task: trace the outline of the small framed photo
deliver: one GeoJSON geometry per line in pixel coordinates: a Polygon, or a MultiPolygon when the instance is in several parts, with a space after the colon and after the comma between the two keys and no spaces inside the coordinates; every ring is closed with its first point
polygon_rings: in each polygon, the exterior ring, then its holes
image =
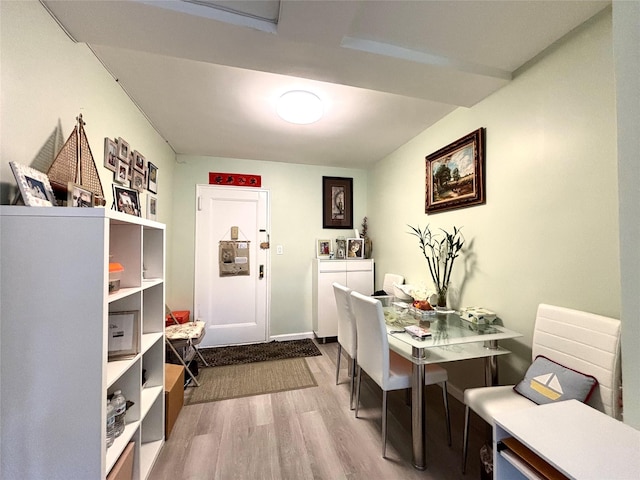
{"type": "Polygon", "coordinates": [[[48,177],[46,174],[32,168],[13,162],[9,162],[10,167],[15,177],[22,198],[25,205],[30,206],[52,206],[56,205],[55,197],[48,177]]]}
{"type": "Polygon", "coordinates": [[[128,143],[123,139],[122,138],[118,138],[117,142],[118,148],[118,157],[122,160],[129,164],[130,158],[130,147],[128,143]]]}
{"type": "Polygon", "coordinates": [[[94,201],[94,196],[92,192],[83,187],[72,182],[68,182],[68,189],[67,206],[74,207],[93,207],[94,201]]]}
{"type": "Polygon", "coordinates": [[[116,172],[118,164],[118,147],[116,143],[112,139],[105,137],[104,146],[104,166],[111,171],[116,172]]]}
{"type": "Polygon", "coordinates": [[[157,182],[158,168],[152,163],[148,161],[148,184],[147,188],[151,193],[157,194],[157,182]]]}
{"type": "Polygon", "coordinates": [[[128,178],[130,166],[126,162],[121,159],[118,159],[117,169],[114,173],[114,181],[122,185],[128,184],[128,178]]]}
{"type": "Polygon", "coordinates": [[[347,259],[361,259],[365,258],[364,255],[364,238],[347,238],[347,259]]]}
{"type": "Polygon", "coordinates": [[[117,211],[140,217],[141,215],[138,191],[123,186],[119,186],[114,184],[113,188],[114,206],[117,211]]]}
{"type": "Polygon", "coordinates": [[[156,221],[157,217],[157,197],[151,195],[147,195],[147,206],[146,213],[147,219],[156,221]]]}
{"type": "Polygon", "coordinates": [[[346,248],[347,242],[345,238],[344,237],[340,237],[336,239],[336,248],[335,246],[336,259],[345,259],[346,257],[346,248]]]}
{"type": "Polygon", "coordinates": [[[142,173],[144,173],[146,164],[145,157],[140,154],[136,149],[134,152],[133,150],[133,165],[134,169],[142,173]]]}
{"type": "Polygon", "coordinates": [[[144,173],[141,172],[137,170],[133,170],[133,172],[131,182],[131,188],[132,188],[142,193],[145,189],[145,178],[144,173]]]}
{"type": "Polygon", "coordinates": [[[109,312],[108,327],[108,360],[122,359],[135,357],[139,352],[139,311],[124,311],[120,312],[109,312]]]}
{"type": "Polygon", "coordinates": [[[134,157],[133,152],[130,152],[129,156],[129,160],[128,165],[129,163],[128,180],[130,180],[131,181],[133,177],[134,165],[134,157]]]}
{"type": "Polygon", "coordinates": [[[318,239],[317,242],[317,258],[330,258],[331,253],[333,252],[332,247],[332,241],[329,239],[318,239]]]}

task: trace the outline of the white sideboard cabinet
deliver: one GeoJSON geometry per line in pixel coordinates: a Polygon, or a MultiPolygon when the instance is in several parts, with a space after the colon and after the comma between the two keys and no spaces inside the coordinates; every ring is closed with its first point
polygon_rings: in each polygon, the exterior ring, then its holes
{"type": "Polygon", "coordinates": [[[350,260],[313,259],[313,331],[318,338],[325,339],[329,337],[336,337],[338,333],[338,316],[332,284],[337,282],[365,295],[370,295],[374,293],[374,259],[350,260]]]}
{"type": "Polygon", "coordinates": [[[134,442],[134,480],[147,478],[164,442],[164,380],[165,226],[159,223],[100,208],[1,206],[0,211],[0,253],[1,259],[0,290],[0,364],[1,370],[0,433],[1,477],[9,479],[104,479],[129,443],[134,442]],[[139,320],[137,335],[139,353],[132,358],[108,361],[108,312],[137,311],[139,320]],[[118,389],[134,404],[127,410],[125,431],[106,449],[106,397],[118,389]],[[119,290],[109,294],[108,284],[110,260],[124,266],[119,290]]]}

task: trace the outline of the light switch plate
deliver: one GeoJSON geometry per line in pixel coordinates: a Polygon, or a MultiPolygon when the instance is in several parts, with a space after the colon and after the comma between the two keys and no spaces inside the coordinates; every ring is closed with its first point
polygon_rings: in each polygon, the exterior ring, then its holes
{"type": "Polygon", "coordinates": [[[282,255],[283,253],[283,245],[277,245],[276,248],[276,254],[278,255],[282,255]]]}

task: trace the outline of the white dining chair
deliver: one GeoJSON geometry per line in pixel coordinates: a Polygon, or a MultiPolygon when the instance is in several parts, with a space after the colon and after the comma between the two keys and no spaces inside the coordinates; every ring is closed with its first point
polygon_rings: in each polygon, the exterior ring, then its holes
{"type": "MultiPolygon", "coordinates": [[[[387,391],[411,388],[412,363],[389,349],[386,326],[381,302],[374,298],[351,291],[351,302],[356,321],[358,343],[357,358],[356,404],[355,409],[357,418],[360,398],[361,375],[363,369],[371,379],[380,386],[383,392],[382,417],[382,457],[386,457],[387,423],[387,391]]],[[[442,385],[447,421],[447,429],[448,441],[450,445],[450,421],[448,405],[446,383],[448,379],[447,370],[437,365],[427,365],[425,369],[425,385],[438,384],[442,385]]],[[[413,404],[412,408],[423,408],[413,404]]]]}
{"type": "Polygon", "coordinates": [[[336,386],[339,382],[339,375],[342,353],[343,349],[350,358],[350,367],[348,370],[350,374],[350,409],[353,410],[354,390],[355,378],[357,367],[357,338],[355,318],[353,314],[351,303],[351,289],[336,282],[332,284],[338,313],[338,350],[336,364],[336,386]]]}
{"type": "MultiPolygon", "coordinates": [[[[586,312],[544,304],[540,304],[537,310],[532,345],[532,360],[539,356],[543,356],[574,371],[595,377],[599,383],[586,402],[596,409],[616,418],[620,417],[620,407],[618,402],[619,390],[621,384],[620,341],[621,326],[619,320],[586,312]]],[[[471,409],[492,426],[494,417],[497,413],[534,407],[538,404],[515,392],[513,385],[471,388],[464,391],[465,415],[462,468],[463,474],[466,469],[470,413],[471,409]]]]}
{"type": "Polygon", "coordinates": [[[385,273],[383,280],[383,289],[387,295],[394,295],[394,285],[402,285],[404,282],[404,278],[402,275],[390,273],[385,273]]]}

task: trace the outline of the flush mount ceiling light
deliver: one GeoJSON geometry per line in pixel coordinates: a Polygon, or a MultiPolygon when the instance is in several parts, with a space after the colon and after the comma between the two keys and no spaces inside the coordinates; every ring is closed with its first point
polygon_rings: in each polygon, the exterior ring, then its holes
{"type": "Polygon", "coordinates": [[[319,97],[308,91],[297,90],[287,92],[280,97],[278,102],[277,111],[278,115],[286,121],[297,124],[310,124],[319,120],[323,114],[323,104],[319,97]]]}

